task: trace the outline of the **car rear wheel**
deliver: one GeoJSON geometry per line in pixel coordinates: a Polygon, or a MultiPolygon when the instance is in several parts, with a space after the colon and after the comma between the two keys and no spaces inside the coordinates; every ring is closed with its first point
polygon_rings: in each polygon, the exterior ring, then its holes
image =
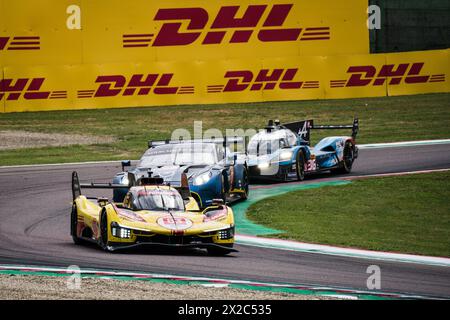
{"type": "Polygon", "coordinates": [[[245,200],[248,198],[249,192],[249,180],[248,173],[246,168],[244,168],[243,175],[243,191],[241,198],[245,200]]]}
{"type": "Polygon", "coordinates": [[[71,234],[73,241],[76,245],[78,245],[82,243],[82,241],[77,235],[77,231],[78,217],[77,208],[75,204],[72,206],[71,217],[71,234]]]}
{"type": "Polygon", "coordinates": [[[349,141],[348,140],[345,144],[343,155],[343,162],[342,160],[341,167],[336,171],[339,173],[350,173],[352,169],[352,165],[354,161],[354,149],[353,144],[349,141]]]}
{"type": "Polygon", "coordinates": [[[225,204],[228,196],[229,188],[226,182],[228,181],[225,175],[225,173],[222,173],[221,178],[221,198],[225,204]]]}
{"type": "Polygon", "coordinates": [[[305,157],[303,152],[301,151],[297,152],[296,167],[297,180],[299,181],[303,181],[305,177],[305,157]]]}

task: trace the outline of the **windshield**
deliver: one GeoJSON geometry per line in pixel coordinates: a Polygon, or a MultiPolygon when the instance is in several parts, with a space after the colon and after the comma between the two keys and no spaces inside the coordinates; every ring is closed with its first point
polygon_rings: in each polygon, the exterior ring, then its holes
{"type": "Polygon", "coordinates": [[[278,149],[283,148],[288,146],[287,138],[285,130],[280,130],[272,132],[261,132],[253,136],[250,140],[248,146],[248,155],[255,155],[259,156],[262,155],[271,154],[278,150],[278,149]]]}
{"type": "Polygon", "coordinates": [[[156,189],[150,190],[142,190],[138,191],[136,196],[133,201],[133,208],[136,210],[165,210],[184,211],[184,204],[183,200],[181,196],[178,192],[174,190],[156,189]]]}
{"type": "Polygon", "coordinates": [[[140,160],[138,167],[144,168],[149,167],[175,165],[204,165],[202,164],[210,165],[217,162],[215,144],[201,144],[193,143],[191,144],[184,144],[166,145],[149,149],[140,160]]]}

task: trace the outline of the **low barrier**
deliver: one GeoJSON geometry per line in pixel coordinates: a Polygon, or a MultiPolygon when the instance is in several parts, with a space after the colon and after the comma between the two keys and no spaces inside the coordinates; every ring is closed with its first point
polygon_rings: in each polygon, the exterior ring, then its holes
{"type": "Polygon", "coordinates": [[[0,90],[0,110],[4,112],[123,107],[188,104],[197,104],[316,99],[326,99],[389,96],[439,92],[449,92],[449,61],[450,49],[431,51],[381,54],[241,59],[209,61],[99,64],[48,66],[7,66],[3,68],[0,90]]]}

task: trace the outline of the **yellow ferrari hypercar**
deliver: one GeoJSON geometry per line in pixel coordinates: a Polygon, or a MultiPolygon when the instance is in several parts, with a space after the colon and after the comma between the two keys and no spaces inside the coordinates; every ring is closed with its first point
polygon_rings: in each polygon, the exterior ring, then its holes
{"type": "Polygon", "coordinates": [[[143,178],[135,185],[131,186],[122,203],[114,203],[105,198],[89,198],[81,194],[81,188],[104,188],[108,189],[123,188],[123,185],[103,184],[79,184],[77,172],[72,173],[72,183],[73,203],[71,217],[71,234],[75,243],[79,244],[85,241],[96,243],[106,250],[111,251],[139,246],[165,246],[206,248],[209,254],[216,255],[223,255],[237,250],[233,249],[234,239],[234,218],[232,209],[224,204],[222,199],[215,201],[213,205],[200,211],[196,201],[190,194],[187,182],[180,188],[176,188],[163,184],[163,180],[159,178],[143,178]]]}

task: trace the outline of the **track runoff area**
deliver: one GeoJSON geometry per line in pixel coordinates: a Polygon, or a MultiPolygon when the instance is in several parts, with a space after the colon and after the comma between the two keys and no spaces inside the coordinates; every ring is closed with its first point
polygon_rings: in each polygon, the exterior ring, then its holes
{"type": "MultiPolygon", "coordinates": [[[[449,154],[450,139],[359,145],[364,161],[356,162],[353,172],[349,176],[317,177],[301,183],[293,183],[253,186],[250,199],[234,206],[238,228],[236,242],[244,252],[279,251],[282,258],[297,254],[306,254],[310,264],[319,263],[336,263],[344,258],[350,266],[385,263],[409,270],[419,269],[422,275],[424,269],[431,273],[430,282],[443,280],[436,276],[435,271],[439,270],[440,276],[448,279],[450,262],[449,258],[433,257],[343,248],[268,238],[260,235],[271,234],[265,227],[253,224],[245,218],[246,203],[262,200],[267,197],[305,188],[344,184],[352,180],[382,176],[413,174],[437,171],[449,170],[450,164],[449,154]],[[385,161],[380,161],[386,152],[390,153],[385,161]]],[[[370,290],[360,285],[354,285],[350,282],[341,281],[342,269],[347,266],[337,264],[336,271],[327,282],[319,282],[312,276],[297,277],[295,262],[289,261],[289,276],[276,278],[271,274],[256,277],[251,275],[251,270],[244,272],[236,268],[220,274],[199,271],[193,272],[187,268],[166,268],[167,272],[157,272],[165,269],[152,266],[151,259],[145,267],[137,262],[133,271],[119,271],[130,270],[130,262],[107,264],[97,263],[96,259],[88,255],[79,261],[82,266],[80,273],[83,277],[102,276],[133,280],[166,281],[170,283],[236,287],[245,289],[320,295],[351,299],[408,298],[450,298],[450,289],[445,284],[438,289],[431,287],[424,290],[418,290],[413,286],[414,280],[405,286],[388,286],[382,290],[370,290]]],[[[73,261],[68,256],[58,257],[49,255],[45,259],[47,242],[43,244],[30,256],[26,254],[13,255],[8,254],[6,246],[11,248],[18,239],[10,239],[0,251],[0,273],[9,274],[71,275],[64,266],[73,261]]],[[[75,168],[91,167],[96,172],[108,167],[105,177],[116,170],[117,161],[64,164],[0,167],[0,176],[11,177],[20,172],[35,172],[39,176],[43,172],[64,173],[75,168]]],[[[40,221],[37,225],[27,226],[25,233],[30,234],[30,229],[42,227],[51,229],[53,216],[40,221]]],[[[263,263],[276,267],[276,257],[266,256],[254,260],[267,260],[263,263]]],[[[62,211],[55,217],[64,216],[62,211]]],[[[410,277],[418,277],[412,272],[410,277]]],[[[167,258],[162,256],[161,263],[167,258]]],[[[27,197],[37,197],[31,194],[27,197]]],[[[197,258],[193,256],[190,261],[197,258]]]]}

